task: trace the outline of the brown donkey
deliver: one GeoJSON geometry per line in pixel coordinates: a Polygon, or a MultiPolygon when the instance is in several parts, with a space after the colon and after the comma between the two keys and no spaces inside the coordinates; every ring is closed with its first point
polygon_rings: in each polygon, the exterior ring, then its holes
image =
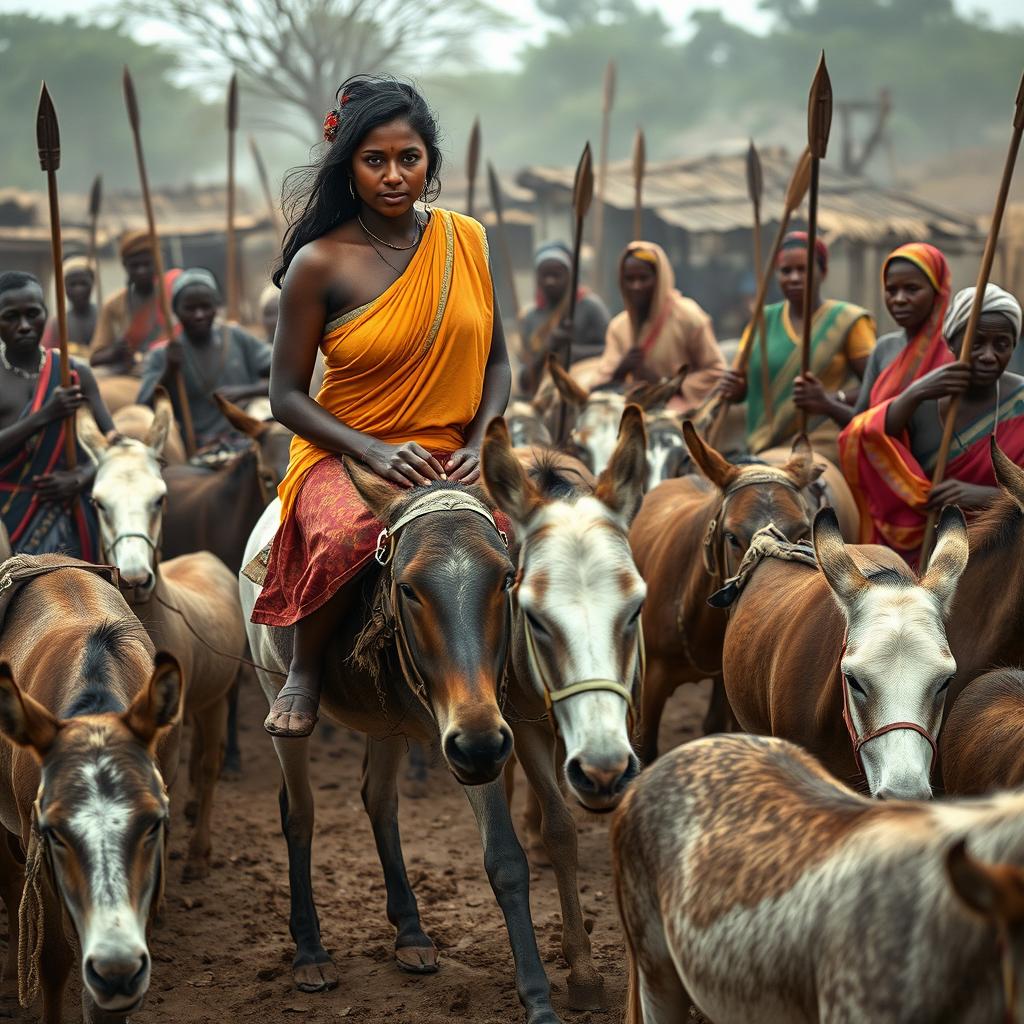
{"type": "Polygon", "coordinates": [[[28,1006],[38,986],[43,993],[43,1024],[60,1024],[75,939],[81,952],[84,1020],[89,1024],[121,1024],[141,1003],[149,986],[151,962],[145,931],[162,892],[168,807],[167,789],[177,769],[181,679],[178,664],[166,653],[154,657],[152,644],[116,589],[76,560],[48,554],[23,562],[42,574],[23,582],[8,608],[0,639],[0,732],[12,745],[0,744],[0,819],[7,835],[0,837],[0,891],[7,909],[8,949],[5,978],[18,980],[19,995],[28,1006]],[[65,913],[74,931],[65,933],[65,913]]]}
{"type": "Polygon", "coordinates": [[[187,813],[196,821],[183,871],[184,880],[204,878],[209,874],[213,798],[222,763],[228,712],[228,698],[247,645],[236,580],[231,571],[210,552],[198,552],[161,562],[161,536],[167,487],[160,473],[160,457],[172,419],[171,402],[165,397],[157,400],[153,424],[145,442],[122,437],[111,441],[101,435],[90,415],[79,418],[79,440],[97,466],[92,493],[100,528],[100,542],[104,559],[118,566],[126,599],[153,639],[176,656],[186,676],[185,713],[193,729],[189,770],[191,794],[187,813]]]}
{"type": "Polygon", "coordinates": [[[642,697],[640,755],[649,764],[657,755],[658,732],[665,703],[678,686],[711,678],[717,682],[705,731],[724,729],[727,711],[720,687],[722,647],[727,619],[725,612],[708,606],[707,600],[736,570],[754,533],[771,522],[793,542],[809,536],[812,516],[811,502],[804,490],[821,474],[806,440],[796,442],[789,462],[781,467],[758,464],[734,465],[705,443],[689,422],[683,432],[692,457],[711,487],[700,477],[666,480],[647,495],[629,533],[636,563],[648,586],[647,612],[643,620],[648,662],[642,697]]]}
{"type": "Polygon", "coordinates": [[[981,802],[871,802],[836,782],[810,754],[784,740],[735,735],[705,738],[677,747],[640,776],[617,813],[613,828],[613,853],[618,901],[625,931],[630,980],[626,1024],[676,1024],[687,1019],[691,1001],[715,1024],[906,1024],[911,1021],[977,1024],[1019,1020],[1024,1009],[1024,986],[1012,984],[1024,967],[1024,794],[1011,794],[981,802]]]}

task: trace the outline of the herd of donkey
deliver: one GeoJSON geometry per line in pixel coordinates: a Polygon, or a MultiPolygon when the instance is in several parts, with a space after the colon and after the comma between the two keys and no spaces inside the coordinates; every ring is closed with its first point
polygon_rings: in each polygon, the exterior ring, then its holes
{"type": "MultiPolygon", "coordinates": [[[[526,1024],[558,1024],[529,912],[529,866],[510,816],[505,779],[516,757],[530,784],[537,823],[558,883],[569,1008],[590,1010],[608,1003],[581,909],[573,802],[610,818],[613,865],[629,969],[627,1023],[1008,1022],[1024,1017],[1024,792],[1024,673],[1012,667],[1024,662],[1024,471],[991,445],[1001,498],[969,528],[956,508],[943,512],[932,555],[919,576],[887,548],[856,546],[857,506],[840,474],[799,438],[791,450],[733,460],[658,410],[678,381],[624,395],[580,393],[554,369],[558,398],[545,414],[517,404],[489,426],[482,452],[484,488],[437,483],[402,495],[353,462],[347,469],[366,504],[385,525],[363,607],[340,631],[325,662],[322,707],[331,718],[367,736],[361,791],[384,873],[398,968],[426,974],[438,969],[438,952],[422,928],[399,842],[397,776],[409,739],[434,748],[464,788],[480,829],[487,875],[506,922],[526,1024]],[[679,685],[713,680],[704,737],[657,756],[661,711],[679,685]],[[512,522],[512,537],[498,530],[494,508],[512,522]]],[[[132,406],[116,413],[119,434],[106,437],[81,413],[78,436],[92,460],[105,569],[59,556],[14,556],[0,565],[0,730],[10,743],[0,744],[0,890],[9,920],[5,978],[28,1007],[40,993],[45,1024],[61,1022],[67,979],[79,960],[86,1022],[120,1023],[141,1006],[150,982],[149,931],[163,895],[169,810],[184,725],[190,726],[187,878],[210,872],[212,807],[237,679],[253,671],[271,700],[290,662],[290,631],[248,623],[259,585],[250,577],[279,520],[274,490],[287,465],[289,433],[222,402],[225,413],[252,446],[215,473],[186,465],[169,401],[159,397],[153,411],[132,406]]],[[[343,981],[322,942],[310,875],[314,820],[307,740],[273,739],[282,771],[281,822],[288,850],[295,985],[306,992],[331,988],[343,981]]]]}

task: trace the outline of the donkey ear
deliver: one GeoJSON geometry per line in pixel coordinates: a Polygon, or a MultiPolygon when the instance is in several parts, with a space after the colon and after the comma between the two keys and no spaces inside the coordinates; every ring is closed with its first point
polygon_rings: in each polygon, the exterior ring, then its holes
{"type": "Polygon", "coordinates": [[[935,544],[921,583],[939,598],[944,615],[949,615],[959,580],[967,565],[969,553],[969,543],[965,517],[957,506],[945,506],[938,525],[935,544]]]}
{"type": "Polygon", "coordinates": [[[151,745],[157,737],[180,720],[183,694],[183,683],[181,670],[178,662],[174,656],[164,651],[158,651],[154,660],[154,669],[147,686],[135,698],[122,717],[128,727],[145,746],[151,745]]]}
{"type": "Polygon", "coordinates": [[[1015,865],[1005,864],[987,864],[968,853],[965,840],[960,838],[948,851],[945,860],[946,870],[954,892],[967,907],[991,921],[1001,920],[1009,924],[1015,924],[1024,919],[1024,871],[1015,865]]]}
{"type": "Polygon", "coordinates": [[[657,382],[637,385],[626,394],[627,402],[633,402],[646,412],[650,413],[663,411],[668,402],[678,394],[688,372],[688,365],[682,365],[673,377],[663,379],[657,382]]]}
{"type": "Polygon", "coordinates": [[[534,513],[543,503],[542,497],[513,451],[507,425],[502,417],[496,417],[488,423],[481,451],[481,473],[488,492],[498,508],[512,520],[517,532],[524,531],[528,522],[534,513]]]}
{"type": "Polygon", "coordinates": [[[173,408],[169,394],[161,386],[154,391],[153,403],[154,417],[143,443],[159,456],[162,456],[174,419],[173,408]]]}
{"type": "Polygon", "coordinates": [[[802,490],[820,477],[825,470],[825,465],[820,463],[815,464],[813,460],[813,450],[808,438],[805,434],[799,434],[793,444],[790,457],[783,469],[802,490]]]}
{"type": "Polygon", "coordinates": [[[620,422],[617,445],[608,465],[598,478],[595,493],[596,497],[628,526],[638,512],[643,499],[648,474],[646,429],[642,410],[636,405],[626,405],[620,422]]]}
{"type": "Polygon", "coordinates": [[[683,436],[692,458],[706,478],[722,490],[726,489],[739,473],[738,467],[734,466],[716,450],[704,441],[689,419],[683,422],[683,436]]]}
{"type": "Polygon", "coordinates": [[[92,462],[98,464],[103,454],[109,448],[109,441],[101,432],[96,423],[91,410],[87,405],[78,410],[76,417],[76,432],[78,441],[92,462]]]}
{"type": "Polygon", "coordinates": [[[0,734],[14,744],[30,749],[40,763],[52,747],[62,726],[61,722],[44,707],[30,696],[22,692],[15,682],[9,665],[4,661],[0,666],[0,734]]]}
{"type": "Polygon", "coordinates": [[[398,491],[375,473],[356,460],[346,456],[342,460],[349,478],[368,509],[383,523],[387,522],[393,506],[399,497],[398,491]]]}
{"type": "Polygon", "coordinates": [[[546,364],[556,389],[566,403],[571,406],[580,408],[588,402],[589,394],[572,377],[561,365],[554,353],[549,353],[546,364]]]}
{"type": "Polygon", "coordinates": [[[996,441],[994,433],[990,437],[990,449],[994,472],[997,481],[1001,488],[1012,496],[1020,508],[1024,511],[1024,469],[1018,466],[1001,450],[996,441]]]}
{"type": "Polygon", "coordinates": [[[270,424],[264,421],[256,419],[225,398],[219,392],[214,391],[212,396],[222,414],[234,428],[251,438],[257,439],[270,428],[270,424]]]}
{"type": "Polygon", "coordinates": [[[848,607],[869,584],[855,564],[845,545],[835,512],[830,506],[819,510],[815,517],[813,525],[813,545],[818,563],[832,591],[843,605],[848,607]]]}

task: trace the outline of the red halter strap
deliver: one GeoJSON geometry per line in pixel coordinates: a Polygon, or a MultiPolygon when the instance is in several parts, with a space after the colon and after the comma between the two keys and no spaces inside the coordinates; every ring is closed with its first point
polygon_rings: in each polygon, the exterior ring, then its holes
{"type": "Polygon", "coordinates": [[[863,776],[865,774],[861,754],[862,747],[868,742],[890,732],[902,730],[914,731],[926,739],[931,749],[930,773],[934,766],[937,755],[937,744],[935,738],[923,727],[917,723],[909,721],[900,721],[887,724],[859,736],[850,710],[849,687],[846,674],[842,670],[842,659],[846,654],[848,634],[844,635],[840,666],[841,685],[843,702],[842,717],[850,738],[857,766],[863,776]]]}

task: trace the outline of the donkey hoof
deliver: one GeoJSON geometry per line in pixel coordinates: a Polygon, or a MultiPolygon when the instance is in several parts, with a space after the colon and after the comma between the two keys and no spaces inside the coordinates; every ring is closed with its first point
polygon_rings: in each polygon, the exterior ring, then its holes
{"type": "Polygon", "coordinates": [[[186,803],[184,809],[184,814],[187,821],[190,825],[194,826],[198,817],[199,803],[197,799],[189,799],[186,803]]]}
{"type": "Polygon", "coordinates": [[[181,877],[183,883],[205,880],[210,874],[210,863],[208,858],[196,858],[187,860],[183,868],[181,877]]]}
{"type": "Polygon", "coordinates": [[[324,962],[298,965],[293,967],[293,977],[296,988],[304,992],[313,992],[328,991],[337,987],[340,981],[340,975],[332,960],[328,959],[324,962]]]}
{"type": "Polygon", "coordinates": [[[574,1011],[597,1010],[607,1008],[607,1000],[603,980],[599,975],[596,981],[584,983],[567,980],[567,987],[568,1007],[574,1011]]]}
{"type": "Polygon", "coordinates": [[[562,1024],[561,1018],[549,1006],[536,1012],[528,1014],[527,1019],[527,1024],[562,1024]]]}
{"type": "Polygon", "coordinates": [[[435,946],[415,946],[395,947],[395,958],[397,966],[402,970],[408,973],[419,974],[432,974],[437,972],[439,968],[439,957],[435,946]]]}

